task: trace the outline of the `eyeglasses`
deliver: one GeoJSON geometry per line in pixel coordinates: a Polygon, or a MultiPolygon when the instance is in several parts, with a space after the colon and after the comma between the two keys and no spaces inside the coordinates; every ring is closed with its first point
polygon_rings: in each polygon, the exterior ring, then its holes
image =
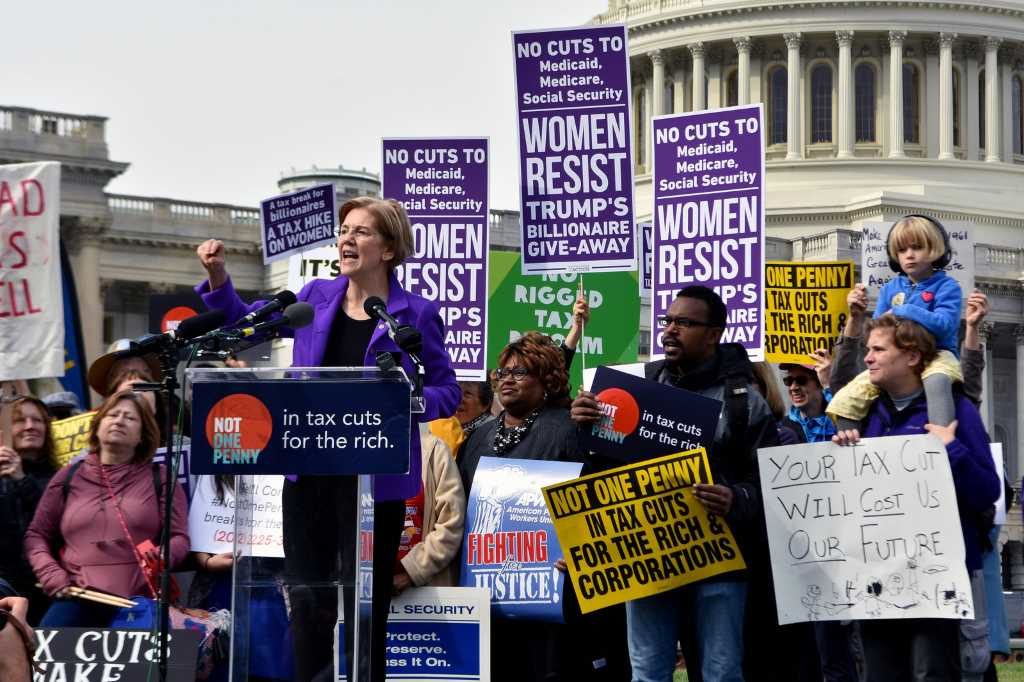
{"type": "Polygon", "coordinates": [[[796,384],[799,388],[810,382],[810,378],[805,376],[787,376],[782,379],[783,383],[786,387],[790,387],[791,385],[796,384]]]}
{"type": "Polygon", "coordinates": [[[512,368],[500,368],[493,371],[493,375],[495,380],[500,382],[507,377],[511,376],[515,382],[519,382],[529,375],[529,370],[524,367],[514,367],[512,368]]]}
{"type": "Polygon", "coordinates": [[[335,228],[335,237],[339,240],[351,234],[357,239],[363,240],[375,237],[378,233],[368,227],[360,226],[351,227],[343,225],[335,228]]]}
{"type": "Polygon", "coordinates": [[[666,328],[673,324],[681,328],[710,327],[711,325],[707,322],[696,320],[682,316],[676,317],[667,315],[657,318],[661,327],[666,328]]]}

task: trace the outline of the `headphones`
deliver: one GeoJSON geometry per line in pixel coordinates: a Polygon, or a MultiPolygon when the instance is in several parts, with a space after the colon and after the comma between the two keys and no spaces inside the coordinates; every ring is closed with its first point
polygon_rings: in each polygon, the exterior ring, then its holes
{"type": "Polygon", "coordinates": [[[937,218],[921,214],[907,214],[892,224],[886,239],[886,253],[888,257],[889,266],[895,273],[900,274],[903,272],[899,264],[898,260],[892,257],[890,248],[890,241],[893,230],[898,223],[907,218],[915,217],[930,221],[937,227],[943,239],[944,251],[943,255],[933,263],[933,267],[937,270],[943,269],[950,263],[952,256],[952,252],[949,235],[945,227],[937,218]]]}

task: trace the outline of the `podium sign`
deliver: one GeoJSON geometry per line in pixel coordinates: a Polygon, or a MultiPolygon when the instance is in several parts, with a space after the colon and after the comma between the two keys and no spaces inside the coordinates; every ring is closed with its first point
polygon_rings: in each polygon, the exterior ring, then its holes
{"type": "Polygon", "coordinates": [[[192,387],[192,432],[191,471],[195,474],[285,474],[309,475],[400,474],[409,470],[410,426],[410,387],[402,371],[382,372],[368,367],[340,370],[188,370],[192,387]]]}

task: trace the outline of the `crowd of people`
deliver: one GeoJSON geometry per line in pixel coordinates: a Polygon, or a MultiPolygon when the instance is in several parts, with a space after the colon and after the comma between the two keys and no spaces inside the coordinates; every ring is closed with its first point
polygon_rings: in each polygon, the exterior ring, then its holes
{"type": "MultiPolygon", "coordinates": [[[[849,318],[833,354],[823,348],[799,364],[751,363],[741,345],[720,342],[729,311],[715,291],[698,285],[682,288],[659,323],[664,358],[644,364],[645,378],[721,401],[724,406],[708,457],[715,484],[696,484],[694,494],[709,512],[728,521],[748,568],[588,614],[581,614],[571,581],[565,581],[562,624],[495,618],[490,632],[492,680],[622,680],[668,682],[682,657],[692,680],[880,681],[993,679],[992,652],[1008,653],[1005,617],[1001,613],[994,505],[1001,491],[978,406],[984,359],[977,331],[989,308],[983,293],[968,295],[962,351],[958,343],[962,292],[942,268],[950,247],[941,224],[925,216],[906,216],[893,226],[887,243],[895,278],[880,291],[873,317],[868,317],[868,291],[860,284],[848,294],[849,318]],[[917,619],[778,624],[757,460],[758,448],[830,441],[844,447],[868,436],[929,433],[942,440],[949,458],[974,592],[975,620],[917,619]]],[[[443,327],[437,306],[403,289],[394,271],[414,249],[408,217],[399,203],[361,197],[339,209],[339,277],[312,281],[297,295],[316,310],[316,322],[294,332],[293,361],[296,366],[374,366],[379,353],[391,353],[412,376],[410,356],[364,310],[364,300],[378,295],[394,317],[421,330],[425,409],[412,427],[409,472],[375,479],[371,634],[358,679],[385,680],[386,618],[392,597],[414,586],[456,584],[467,502],[481,457],[581,462],[584,474],[610,469],[618,463],[582,447],[576,435],[604,414],[595,394],[569,385],[569,370],[590,311],[583,296],[573,305],[571,328],[560,345],[541,333],[528,332],[502,349],[490,381],[457,382],[442,341],[443,327]]],[[[168,407],[153,393],[132,391],[135,384],[160,378],[152,360],[120,349],[93,363],[89,383],[105,398],[92,419],[87,451],[57,471],[52,458],[51,406],[28,395],[13,404],[11,446],[0,446],[0,577],[14,589],[0,596],[0,608],[42,627],[110,627],[118,608],[79,599],[76,588],[90,588],[121,597],[157,597],[162,496],[168,472],[152,462],[168,407]]],[[[346,623],[353,620],[357,484],[353,477],[288,477],[283,488],[283,560],[257,560],[249,567],[278,581],[253,599],[265,605],[263,641],[279,641],[282,651],[250,664],[250,679],[330,680],[340,584],[346,623]]],[[[172,569],[196,572],[183,603],[206,608],[229,608],[234,555],[190,551],[186,492],[175,484],[170,527],[172,569]]],[[[207,306],[237,320],[261,303],[244,303],[232,287],[223,243],[210,239],[197,248],[207,279],[196,288],[207,306]]],[[[353,628],[346,628],[344,647],[352,680],[353,628]]],[[[211,481],[221,497],[231,492],[232,478],[211,481]]]]}

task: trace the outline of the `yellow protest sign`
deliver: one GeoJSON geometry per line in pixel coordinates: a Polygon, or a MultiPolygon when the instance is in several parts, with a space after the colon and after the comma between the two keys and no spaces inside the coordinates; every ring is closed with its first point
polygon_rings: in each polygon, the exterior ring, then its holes
{"type": "Polygon", "coordinates": [[[765,268],[765,359],[769,362],[810,363],[809,354],[820,347],[831,350],[845,323],[849,313],[846,297],[854,284],[854,266],[852,261],[807,262],[767,261],[765,268]]]}
{"type": "Polygon", "coordinates": [[[656,594],[716,575],[746,568],[737,544],[725,520],[709,513],[693,494],[693,484],[713,482],[705,449],[700,448],[620,467],[542,488],[583,614],[611,605],[656,594]]]}
{"type": "Polygon", "coordinates": [[[95,411],[85,413],[65,419],[51,422],[51,431],[54,447],[54,462],[59,467],[63,467],[76,455],[88,446],[88,434],[95,411]]]}

